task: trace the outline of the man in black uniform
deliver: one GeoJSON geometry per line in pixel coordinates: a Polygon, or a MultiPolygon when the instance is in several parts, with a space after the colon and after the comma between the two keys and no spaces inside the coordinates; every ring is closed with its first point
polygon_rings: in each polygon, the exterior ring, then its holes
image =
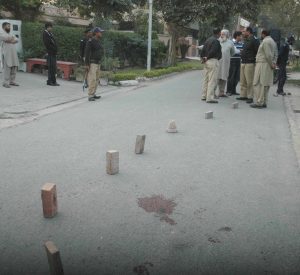
{"type": "Polygon", "coordinates": [[[241,58],[240,81],[240,97],[236,98],[238,100],[245,100],[248,104],[253,103],[254,90],[253,89],[253,83],[255,67],[256,59],[256,55],[258,51],[259,45],[259,41],[254,36],[252,27],[248,27],[243,31],[244,43],[243,49],[241,53],[241,58]]]}
{"type": "Polygon", "coordinates": [[[59,85],[56,81],[57,63],[56,65],[57,60],[56,58],[58,49],[57,45],[52,33],[53,26],[52,23],[48,22],[45,25],[45,29],[43,33],[43,42],[46,48],[47,52],[47,56],[48,74],[48,78],[47,85],[54,86],[59,86],[59,85]]]}
{"type": "Polygon", "coordinates": [[[287,78],[287,75],[286,68],[289,56],[290,45],[292,45],[292,43],[290,39],[286,40],[288,41],[283,41],[283,42],[280,47],[278,56],[277,65],[279,67],[278,82],[277,94],[280,95],[286,95],[286,94],[283,89],[285,83],[287,78]]]}
{"type": "Polygon", "coordinates": [[[202,100],[204,100],[208,103],[219,103],[214,97],[217,84],[218,71],[219,65],[219,61],[222,57],[222,53],[220,41],[218,40],[221,34],[221,30],[218,28],[213,29],[213,36],[207,39],[201,52],[201,57],[204,64],[204,79],[202,95],[202,100]]]}
{"type": "Polygon", "coordinates": [[[80,58],[84,63],[85,50],[87,42],[91,39],[92,39],[93,35],[92,29],[86,29],[84,33],[85,35],[85,37],[84,38],[80,40],[80,58]]]}
{"type": "Polygon", "coordinates": [[[100,65],[101,59],[103,55],[103,48],[100,42],[100,39],[104,30],[98,27],[96,27],[93,31],[93,38],[88,41],[86,45],[85,52],[85,61],[86,69],[88,72],[87,78],[89,86],[88,93],[89,97],[88,100],[90,101],[94,101],[97,99],[101,98],[101,96],[96,96],[96,92],[98,84],[99,77],[100,71],[100,65]]]}

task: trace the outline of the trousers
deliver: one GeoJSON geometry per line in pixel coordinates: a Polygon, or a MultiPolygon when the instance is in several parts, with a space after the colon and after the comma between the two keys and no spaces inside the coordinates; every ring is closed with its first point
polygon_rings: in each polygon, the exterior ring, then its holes
{"type": "Polygon", "coordinates": [[[11,67],[7,66],[6,62],[4,61],[6,60],[3,60],[3,64],[4,68],[3,67],[4,71],[3,69],[4,80],[3,84],[7,84],[9,85],[10,83],[14,83],[16,78],[17,66],[13,66],[11,67]]]}
{"type": "Polygon", "coordinates": [[[202,94],[202,98],[207,100],[208,101],[214,100],[215,95],[215,91],[217,87],[217,82],[219,65],[219,61],[216,59],[210,59],[205,62],[204,67],[204,80],[202,94]]]}
{"type": "Polygon", "coordinates": [[[87,76],[88,86],[89,84],[88,93],[89,97],[93,97],[95,95],[97,88],[99,80],[100,74],[100,65],[98,64],[91,63],[90,66],[89,71],[87,76]]]}
{"type": "Polygon", "coordinates": [[[241,85],[240,97],[244,97],[249,99],[253,99],[253,93],[254,95],[253,87],[253,83],[255,67],[255,64],[251,63],[252,64],[241,64],[240,77],[240,87],[241,85]]]}
{"type": "Polygon", "coordinates": [[[56,55],[52,55],[48,54],[47,58],[48,72],[48,79],[47,83],[49,84],[53,84],[56,83],[57,64],[57,60],[56,55]]]}
{"type": "Polygon", "coordinates": [[[231,57],[229,74],[227,82],[227,93],[235,94],[237,93],[236,89],[237,85],[240,80],[240,74],[241,62],[240,58],[232,58],[231,57]]]}

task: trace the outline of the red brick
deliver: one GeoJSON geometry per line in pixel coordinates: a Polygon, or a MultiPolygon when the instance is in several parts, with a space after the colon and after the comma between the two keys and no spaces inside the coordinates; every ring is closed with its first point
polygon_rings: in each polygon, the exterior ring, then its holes
{"type": "Polygon", "coordinates": [[[43,206],[43,213],[45,218],[50,218],[54,217],[57,213],[57,200],[56,185],[51,183],[48,183],[44,185],[41,191],[42,202],[43,206]]]}

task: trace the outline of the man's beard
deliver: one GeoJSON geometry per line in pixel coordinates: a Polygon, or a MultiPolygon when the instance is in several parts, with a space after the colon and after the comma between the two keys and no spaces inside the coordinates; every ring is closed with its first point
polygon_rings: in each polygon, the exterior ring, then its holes
{"type": "Polygon", "coordinates": [[[6,29],[4,30],[8,33],[10,33],[10,29],[6,29]]]}
{"type": "Polygon", "coordinates": [[[222,42],[226,42],[227,41],[227,37],[222,38],[221,36],[220,38],[221,43],[222,42]]]}

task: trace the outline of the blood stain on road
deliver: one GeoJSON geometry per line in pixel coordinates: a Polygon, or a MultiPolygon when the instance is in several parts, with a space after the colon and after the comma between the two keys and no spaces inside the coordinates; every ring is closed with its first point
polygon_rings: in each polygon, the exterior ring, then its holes
{"type": "Polygon", "coordinates": [[[216,238],[209,237],[208,240],[210,242],[215,244],[220,243],[222,242],[218,239],[216,238]]]}
{"type": "Polygon", "coordinates": [[[150,275],[150,273],[147,267],[147,265],[151,267],[155,266],[151,263],[144,263],[144,264],[134,267],[133,272],[139,275],[150,275]]]}
{"type": "Polygon", "coordinates": [[[224,232],[231,232],[232,230],[232,228],[230,227],[225,227],[221,228],[217,231],[224,232]]]}
{"type": "Polygon", "coordinates": [[[173,200],[167,199],[164,196],[160,195],[155,195],[151,197],[140,198],[138,199],[138,203],[139,207],[143,208],[146,212],[151,213],[155,213],[159,215],[161,221],[165,221],[171,225],[175,225],[176,223],[174,220],[169,217],[173,212],[175,208],[177,205],[173,200]]]}

